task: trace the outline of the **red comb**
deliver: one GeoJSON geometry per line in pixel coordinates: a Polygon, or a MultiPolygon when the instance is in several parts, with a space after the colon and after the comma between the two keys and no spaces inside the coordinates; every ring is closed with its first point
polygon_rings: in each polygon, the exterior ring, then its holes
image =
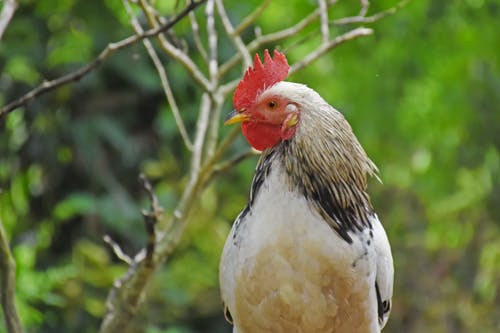
{"type": "Polygon", "coordinates": [[[257,53],[255,56],[253,68],[249,67],[245,73],[243,78],[239,83],[235,91],[233,98],[233,103],[236,110],[242,110],[252,105],[259,94],[276,83],[284,80],[287,76],[290,68],[284,54],[283,54],[274,49],[274,59],[272,59],[267,48],[264,52],[264,63],[263,65],[257,53]]]}

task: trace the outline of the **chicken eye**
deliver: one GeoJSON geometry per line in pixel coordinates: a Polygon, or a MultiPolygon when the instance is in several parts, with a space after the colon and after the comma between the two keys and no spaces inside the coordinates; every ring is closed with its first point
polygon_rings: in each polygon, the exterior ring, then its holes
{"type": "Polygon", "coordinates": [[[277,104],[274,100],[270,100],[272,101],[269,101],[267,105],[268,105],[269,109],[271,109],[271,110],[276,108],[277,104]]]}

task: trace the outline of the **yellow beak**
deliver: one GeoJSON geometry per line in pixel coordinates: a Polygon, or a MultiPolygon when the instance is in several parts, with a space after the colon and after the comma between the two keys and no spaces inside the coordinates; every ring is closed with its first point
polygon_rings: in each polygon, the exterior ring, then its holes
{"type": "Polygon", "coordinates": [[[232,110],[226,117],[225,120],[224,125],[230,125],[238,123],[249,120],[250,117],[246,114],[244,112],[240,112],[236,110],[232,110]]]}

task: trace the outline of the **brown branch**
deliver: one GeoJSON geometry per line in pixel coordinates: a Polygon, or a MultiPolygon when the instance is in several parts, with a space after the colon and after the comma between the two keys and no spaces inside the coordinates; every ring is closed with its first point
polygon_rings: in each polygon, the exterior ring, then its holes
{"type": "MultiPolygon", "coordinates": [[[[197,132],[197,137],[191,163],[191,170],[188,183],[179,202],[174,210],[172,218],[166,225],[156,230],[153,258],[148,260],[147,249],[141,250],[134,258],[126,274],[115,282],[108,296],[106,303],[107,312],[100,327],[99,333],[123,332],[130,321],[136,314],[143,301],[145,290],[155,271],[169,256],[174,250],[180,240],[188,221],[188,214],[210,179],[210,175],[215,164],[227,150],[240,131],[236,128],[222,141],[213,155],[200,167],[201,160],[193,160],[197,151],[197,142],[202,142],[208,123],[205,118],[209,113],[211,102],[208,94],[204,94],[200,115],[199,124],[200,128],[197,132]]],[[[154,206],[157,201],[150,195],[153,211],[157,210],[154,206]]]]}
{"type": "Polygon", "coordinates": [[[5,0],[0,15],[0,40],[1,40],[16,10],[18,5],[16,0],[5,0]]]}
{"type": "Polygon", "coordinates": [[[15,302],[15,293],[16,289],[15,284],[15,262],[10,249],[6,233],[2,222],[0,219],[0,297],[5,321],[8,333],[22,333],[23,331],[19,317],[17,312],[17,308],[15,302]]]}
{"type": "Polygon", "coordinates": [[[179,241],[183,231],[187,224],[188,214],[191,208],[195,203],[195,199],[200,195],[210,180],[215,166],[229,148],[231,144],[240,133],[240,129],[235,126],[231,131],[221,142],[214,153],[208,158],[200,169],[198,173],[191,173],[190,179],[180,200],[174,212],[173,217],[169,224],[170,227],[163,231],[158,237],[155,260],[158,264],[163,263],[172,252],[179,241]]]}
{"type": "MultiPolygon", "coordinates": [[[[170,85],[166,71],[159,58],[149,39],[144,39],[143,43],[158,73],[165,95],[170,106],[179,132],[187,149],[191,151],[194,148],[188,134],[178,106],[170,85]]],[[[132,25],[137,35],[143,33],[143,29],[136,18],[134,16],[131,8],[128,2],[130,0],[123,0],[124,6],[131,20],[132,25]]],[[[194,12],[190,12],[191,15],[194,12]]]]}
{"type": "MultiPolygon", "coordinates": [[[[141,251],[132,259],[125,255],[126,260],[129,261],[129,269],[125,275],[119,279],[115,281],[106,301],[106,307],[107,311],[100,328],[99,332],[103,333],[122,332],[128,323],[136,314],[143,300],[145,291],[149,281],[159,263],[155,259],[156,245],[157,241],[156,228],[158,221],[162,218],[163,210],[153,189],[150,183],[142,173],[139,178],[148,195],[149,200],[151,204],[150,209],[142,212],[148,237],[145,250],[141,251]]],[[[117,245],[118,252],[114,245],[116,243],[106,241],[111,244],[116,254],[121,256],[122,251],[117,245]]]]}
{"type": "Polygon", "coordinates": [[[199,0],[197,1],[192,1],[176,16],[165,24],[146,31],[144,33],[131,36],[114,43],[110,43],[106,47],[93,61],[79,69],[56,79],[44,82],[40,85],[14,101],[4,106],[0,111],[0,119],[19,107],[24,105],[33,99],[56,88],[71,82],[76,82],[97,68],[110,56],[115,52],[138,42],[146,38],[156,36],[171,28],[176,24],[190,12],[207,0],[199,0]]]}
{"type": "Polygon", "coordinates": [[[154,267],[146,264],[144,251],[141,251],[133,260],[126,274],[115,282],[108,295],[106,306],[107,311],[100,328],[99,333],[106,333],[123,332],[130,322],[135,316],[143,300],[145,291],[151,276],[154,271],[154,267]]]}
{"type": "Polygon", "coordinates": [[[139,178],[142,184],[148,195],[151,205],[150,210],[143,210],[142,213],[144,220],[146,231],[148,236],[146,250],[146,265],[153,266],[153,258],[155,250],[156,237],[156,233],[155,229],[157,224],[161,218],[164,211],[160,205],[157,197],[149,181],[144,174],[140,174],[139,178]]]}

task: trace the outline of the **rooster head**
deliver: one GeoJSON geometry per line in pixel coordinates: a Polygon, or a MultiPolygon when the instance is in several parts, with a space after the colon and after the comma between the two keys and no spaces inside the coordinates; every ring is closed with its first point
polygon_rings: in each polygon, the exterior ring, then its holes
{"type": "Polygon", "coordinates": [[[251,146],[258,150],[263,150],[274,146],[281,141],[290,139],[295,132],[299,119],[299,108],[297,104],[283,95],[272,93],[269,89],[286,78],[290,68],[286,59],[285,55],[275,50],[273,59],[266,48],[264,52],[264,64],[256,53],[253,68],[249,67],[236,88],[233,98],[234,110],[226,117],[225,124],[227,125],[241,122],[242,132],[251,146]]]}

